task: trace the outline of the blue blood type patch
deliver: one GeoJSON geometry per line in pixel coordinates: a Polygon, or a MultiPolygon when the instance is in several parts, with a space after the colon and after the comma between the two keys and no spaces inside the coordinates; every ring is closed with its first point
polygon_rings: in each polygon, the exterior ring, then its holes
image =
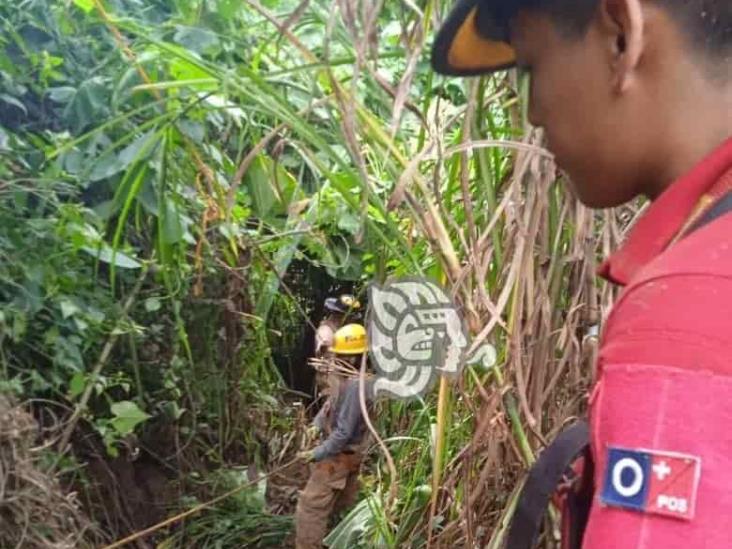
{"type": "Polygon", "coordinates": [[[607,451],[607,466],[600,498],[601,502],[606,505],[647,513],[661,515],[686,520],[693,519],[697,488],[701,469],[701,461],[698,457],[674,452],[609,447],[607,451]]]}

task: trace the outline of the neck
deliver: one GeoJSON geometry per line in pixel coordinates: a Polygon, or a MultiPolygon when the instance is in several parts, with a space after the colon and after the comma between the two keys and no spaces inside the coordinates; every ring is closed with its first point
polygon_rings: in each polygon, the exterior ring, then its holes
{"type": "Polygon", "coordinates": [[[331,396],[337,396],[342,382],[342,377],[339,375],[334,373],[330,373],[328,379],[328,394],[331,396]]]}
{"type": "Polygon", "coordinates": [[[704,69],[687,63],[681,63],[675,72],[675,76],[665,82],[663,90],[658,89],[657,101],[667,106],[657,127],[659,136],[655,146],[653,157],[658,159],[658,165],[652,168],[656,176],[644,193],[651,199],[658,197],[668,186],[688,172],[696,165],[726,141],[732,134],[732,81],[722,82],[711,79],[707,75],[701,74],[704,69]]]}
{"type": "Polygon", "coordinates": [[[730,136],[729,132],[720,132],[693,133],[694,137],[682,138],[667,150],[674,151],[663,155],[668,160],[663,167],[656,172],[660,175],[644,194],[653,201],[664,192],[669,186],[689,172],[706,157],[724,143],[730,136]]]}

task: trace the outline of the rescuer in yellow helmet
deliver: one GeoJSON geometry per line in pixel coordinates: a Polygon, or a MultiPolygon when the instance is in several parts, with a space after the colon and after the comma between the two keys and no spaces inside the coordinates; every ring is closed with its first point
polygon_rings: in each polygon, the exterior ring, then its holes
{"type": "Polygon", "coordinates": [[[333,339],[336,331],[343,326],[345,321],[348,316],[359,311],[361,307],[360,303],[352,294],[342,294],[337,297],[328,297],[323,304],[326,311],[326,315],[320,323],[315,334],[315,356],[318,357],[322,356],[328,352],[333,344],[333,339]]]}
{"type": "MultiPolygon", "coordinates": [[[[301,457],[311,463],[309,479],[305,488],[300,494],[296,514],[296,549],[320,549],[327,530],[329,518],[355,503],[359,488],[358,476],[364,453],[369,443],[366,424],[362,412],[358,372],[368,347],[366,329],[360,324],[348,324],[335,331],[330,351],[333,355],[324,361],[327,400],[313,421],[313,428],[320,437],[320,443],[316,448],[299,453],[301,457]]],[[[372,401],[373,383],[370,378],[365,381],[365,397],[367,406],[372,401]]]]}

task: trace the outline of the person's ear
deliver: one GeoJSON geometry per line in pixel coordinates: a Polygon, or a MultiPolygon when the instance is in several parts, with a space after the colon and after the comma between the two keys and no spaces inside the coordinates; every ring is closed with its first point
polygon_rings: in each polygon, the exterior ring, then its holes
{"type": "Polygon", "coordinates": [[[641,0],[600,0],[600,22],[604,35],[608,38],[609,57],[613,79],[612,83],[614,90],[618,93],[622,93],[628,89],[632,83],[635,72],[639,64],[644,50],[645,30],[645,23],[641,0]]]}

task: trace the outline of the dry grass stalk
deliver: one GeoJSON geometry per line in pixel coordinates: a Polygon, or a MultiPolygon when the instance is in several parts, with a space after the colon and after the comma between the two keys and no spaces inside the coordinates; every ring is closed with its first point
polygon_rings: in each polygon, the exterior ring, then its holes
{"type": "MultiPolygon", "coordinates": [[[[568,421],[585,412],[587,391],[594,376],[595,339],[587,336],[606,314],[614,295],[608,286],[598,286],[595,279],[596,257],[615,247],[627,224],[627,212],[592,213],[568,196],[559,198],[559,225],[573,231],[571,238],[552,231],[549,222],[550,198],[555,192],[555,169],[552,162],[522,148],[518,151],[513,176],[504,190],[489,228],[502,226],[503,263],[495,288],[486,287],[486,273],[494,252],[487,232],[478,239],[470,254],[459,257],[463,272],[453,291],[460,302],[472,302],[479,320],[470,326],[479,333],[474,346],[489,338],[505,345],[505,359],[499,367],[505,372],[507,384],[497,387],[489,373],[482,381],[486,384],[461,394],[467,408],[474,410],[475,431],[471,441],[448,465],[440,496],[439,514],[451,518],[437,537],[438,546],[485,543],[489,534],[500,530],[502,513],[508,504],[507,498],[524,471],[523,459],[509,428],[504,410],[499,404],[505,391],[515,395],[520,405],[521,419],[535,453],[568,421]],[[462,492],[465,498],[455,497],[462,492]]],[[[529,135],[529,143],[538,137],[529,135]]]]}
{"type": "Polygon", "coordinates": [[[7,548],[40,549],[68,549],[92,547],[97,540],[89,520],[84,516],[74,493],[67,494],[63,492],[53,471],[45,471],[40,464],[41,454],[35,445],[39,436],[38,424],[30,414],[5,396],[0,395],[0,547],[7,548]]]}

